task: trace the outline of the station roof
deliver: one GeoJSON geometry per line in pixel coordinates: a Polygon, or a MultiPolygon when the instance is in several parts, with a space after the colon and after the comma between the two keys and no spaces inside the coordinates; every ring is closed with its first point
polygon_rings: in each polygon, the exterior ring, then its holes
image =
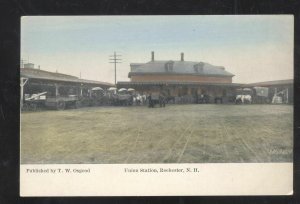
{"type": "Polygon", "coordinates": [[[271,86],[286,85],[290,85],[294,83],[294,80],[292,79],[287,79],[285,80],[278,80],[270,81],[260,82],[245,84],[244,87],[255,86],[271,86]]]}
{"type": "Polygon", "coordinates": [[[129,72],[129,78],[133,75],[154,74],[190,74],[194,75],[215,76],[234,76],[233,74],[225,70],[226,69],[222,66],[215,66],[208,63],[202,62],[184,61],[162,60],[157,60],[153,61],[150,61],[146,63],[131,63],[131,72],[129,72]],[[167,63],[172,63],[173,67],[171,72],[166,72],[165,67],[167,63]],[[196,72],[194,66],[198,64],[202,64],[202,68],[200,71],[196,72]]]}
{"type": "Polygon", "coordinates": [[[20,71],[20,76],[23,77],[31,79],[36,79],[52,81],[66,82],[77,83],[92,84],[106,86],[114,86],[114,85],[110,83],[97,81],[91,80],[81,79],[77,77],[70,75],[60,73],[56,73],[43,70],[36,69],[30,68],[21,68],[20,71]]]}

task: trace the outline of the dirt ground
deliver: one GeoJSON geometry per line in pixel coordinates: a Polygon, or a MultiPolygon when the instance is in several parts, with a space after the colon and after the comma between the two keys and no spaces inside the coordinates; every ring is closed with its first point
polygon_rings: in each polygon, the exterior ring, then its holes
{"type": "Polygon", "coordinates": [[[51,111],[29,112],[21,114],[21,164],[38,164],[47,163],[52,164],[69,163],[197,163],[242,162],[291,162],[293,158],[293,106],[287,105],[196,105],[170,105],[165,108],[129,107],[98,107],[64,110],[66,111],[51,111]]]}

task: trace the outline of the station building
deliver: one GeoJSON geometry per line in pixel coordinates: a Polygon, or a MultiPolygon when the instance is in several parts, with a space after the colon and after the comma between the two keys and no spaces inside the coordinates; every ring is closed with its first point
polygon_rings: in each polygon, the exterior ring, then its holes
{"type": "Polygon", "coordinates": [[[236,88],[241,86],[241,84],[232,83],[233,74],[229,72],[222,66],[217,66],[201,61],[184,61],[184,53],[181,53],[180,60],[155,60],[154,52],[151,52],[151,61],[144,63],[130,63],[130,71],[128,75],[130,82],[121,81],[116,84],[120,88],[133,88],[139,92],[144,94],[148,94],[156,90],[158,90],[166,92],[168,96],[174,97],[187,103],[189,102],[193,103],[199,95],[208,95],[211,103],[218,99],[222,98],[222,102],[229,102],[234,100],[235,92],[236,88]]]}

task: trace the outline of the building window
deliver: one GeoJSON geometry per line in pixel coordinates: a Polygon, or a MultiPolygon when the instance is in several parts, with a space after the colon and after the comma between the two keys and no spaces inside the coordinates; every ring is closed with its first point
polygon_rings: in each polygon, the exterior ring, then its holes
{"type": "Polygon", "coordinates": [[[170,61],[171,62],[167,62],[165,65],[165,71],[168,72],[172,72],[173,70],[173,66],[174,62],[170,61]]]}
{"type": "Polygon", "coordinates": [[[194,65],[194,70],[196,73],[203,72],[204,63],[202,62],[199,63],[194,65]]]}

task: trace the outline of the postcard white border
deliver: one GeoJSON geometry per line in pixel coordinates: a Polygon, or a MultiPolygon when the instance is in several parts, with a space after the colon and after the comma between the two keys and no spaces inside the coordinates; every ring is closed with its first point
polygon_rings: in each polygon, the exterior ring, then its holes
{"type": "Polygon", "coordinates": [[[228,195],[293,195],[293,163],[210,163],[208,164],[84,164],[24,165],[20,165],[20,195],[25,197],[28,196],[171,196],[228,195]],[[169,169],[184,168],[185,172],[125,172],[125,168],[130,169],[156,169],[160,170],[160,168],[169,169]],[[82,168],[90,172],[80,173],[77,172],[82,168]],[[71,173],[66,173],[64,169],[70,169],[71,173]],[[190,168],[192,172],[187,172],[185,168],[190,168]],[[51,173],[51,169],[56,169],[56,173],[51,173]],[[32,172],[33,168],[39,172],[32,172]],[[198,170],[193,173],[194,168],[198,170]],[[40,172],[41,169],[47,172],[40,172]],[[58,169],[62,169],[59,174],[58,169]]]}

